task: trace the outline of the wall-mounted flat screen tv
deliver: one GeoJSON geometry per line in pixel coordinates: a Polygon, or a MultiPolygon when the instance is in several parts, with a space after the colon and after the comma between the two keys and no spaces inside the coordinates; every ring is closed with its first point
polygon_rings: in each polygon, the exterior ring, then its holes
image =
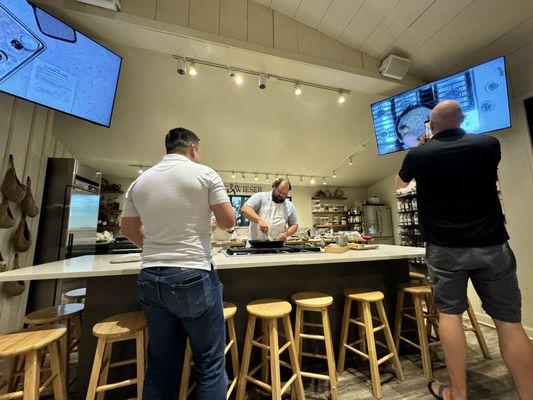
{"type": "Polygon", "coordinates": [[[481,134],[511,127],[511,123],[508,94],[505,58],[500,57],[466,70],[375,103],[371,105],[374,128],[379,155],[383,155],[416,147],[420,142],[420,137],[426,133],[425,121],[429,120],[431,111],[437,103],[448,99],[457,100],[461,105],[465,119],[461,127],[469,134],[481,134]]]}
{"type": "Polygon", "coordinates": [[[122,60],[119,56],[38,7],[24,0],[0,0],[0,91],[7,93],[92,122],[109,128],[111,119],[122,60]]]}

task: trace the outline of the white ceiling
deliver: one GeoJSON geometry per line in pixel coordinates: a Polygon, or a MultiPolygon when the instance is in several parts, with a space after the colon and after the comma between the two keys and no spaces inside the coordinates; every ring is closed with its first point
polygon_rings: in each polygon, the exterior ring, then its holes
{"type": "Polygon", "coordinates": [[[380,60],[390,53],[408,57],[412,60],[410,74],[423,79],[432,80],[457,70],[465,60],[482,52],[496,40],[515,31],[527,36],[533,37],[533,0],[253,0],[256,2],[276,10],[356,49],[366,53],[380,60]]]}

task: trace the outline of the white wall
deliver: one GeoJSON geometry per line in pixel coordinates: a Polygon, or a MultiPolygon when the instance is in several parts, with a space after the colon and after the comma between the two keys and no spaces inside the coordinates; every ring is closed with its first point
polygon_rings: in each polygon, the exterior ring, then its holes
{"type": "MultiPolygon", "coordinates": [[[[9,154],[13,154],[18,177],[21,181],[30,175],[32,182],[32,190],[37,204],[41,204],[47,157],[71,157],[69,153],[60,142],[56,140],[52,133],[54,112],[43,107],[0,93],[0,182],[7,170],[9,154]]],[[[0,335],[21,328],[25,311],[28,289],[22,296],[9,298],[0,290],[0,335]]],[[[8,269],[13,269],[14,253],[11,243],[11,237],[21,217],[19,206],[10,202],[10,207],[16,218],[17,224],[12,229],[0,229],[0,250],[8,265],[8,269]]],[[[27,219],[33,241],[32,246],[28,252],[19,254],[19,267],[32,265],[39,220],[39,216],[27,219]]]]}

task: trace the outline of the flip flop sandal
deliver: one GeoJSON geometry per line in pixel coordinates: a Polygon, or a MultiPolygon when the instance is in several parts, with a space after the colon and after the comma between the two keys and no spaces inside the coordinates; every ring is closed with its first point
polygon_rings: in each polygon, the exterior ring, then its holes
{"type": "Polygon", "coordinates": [[[438,400],[445,400],[444,395],[443,396],[444,391],[448,386],[442,384],[436,380],[431,380],[428,384],[428,389],[431,394],[438,400]],[[439,388],[438,393],[435,393],[432,386],[433,383],[437,383],[439,384],[439,388]]]}

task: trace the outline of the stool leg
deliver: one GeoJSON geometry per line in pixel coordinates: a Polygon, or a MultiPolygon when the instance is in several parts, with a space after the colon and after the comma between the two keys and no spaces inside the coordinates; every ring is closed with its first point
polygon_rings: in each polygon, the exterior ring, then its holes
{"type": "Polygon", "coordinates": [[[24,381],[23,396],[23,400],[39,400],[40,373],[40,367],[38,358],[37,351],[32,351],[27,353],[25,357],[25,370],[24,381]]]}
{"type": "Polygon", "coordinates": [[[491,355],[485,340],[478,321],[476,316],[472,308],[469,299],[468,302],[468,306],[467,313],[473,328],[479,344],[483,353],[484,357],[491,360],[491,355]]]}
{"type": "Polygon", "coordinates": [[[377,362],[377,354],[375,340],[374,336],[372,316],[371,312],[370,303],[366,302],[362,302],[363,306],[363,321],[365,325],[365,331],[366,335],[369,360],[373,392],[374,396],[379,399],[382,397],[381,385],[380,381],[379,368],[377,362]]]}
{"type": "Polygon", "coordinates": [[[343,314],[341,336],[339,350],[339,359],[337,369],[339,373],[343,372],[345,367],[346,351],[345,345],[347,344],[348,335],[349,327],[349,320],[351,313],[351,300],[346,297],[343,314]]]}
{"type": "MultiPolygon", "coordinates": [[[[100,376],[98,386],[101,386],[107,384],[109,368],[111,361],[112,351],[113,347],[113,343],[108,343],[105,350],[103,359],[102,363],[103,367],[100,376]]],[[[97,393],[96,398],[98,400],[104,400],[105,396],[105,392],[97,393]]]]}
{"type": "Polygon", "coordinates": [[[182,373],[178,400],[186,400],[188,396],[189,386],[191,371],[191,364],[193,359],[192,354],[192,348],[191,350],[189,339],[187,339],[183,362],[182,373]]]}
{"type": "MultiPolygon", "coordinates": [[[[261,380],[266,383],[270,382],[269,381],[270,368],[268,364],[268,360],[267,358],[268,354],[268,350],[264,349],[261,349],[261,361],[262,365],[261,372],[261,380]]],[[[270,346],[269,342],[268,321],[265,319],[261,319],[261,326],[263,338],[263,345],[270,346]]]]}
{"type": "Polygon", "coordinates": [[[59,343],[54,341],[49,347],[49,352],[51,372],[52,375],[57,375],[53,382],[53,386],[54,400],[67,400],[67,396],[66,385],[64,379],[64,374],[62,366],[61,358],[59,352],[59,343]]]}
{"type": "Polygon", "coordinates": [[[400,339],[402,328],[404,305],[405,291],[399,288],[397,295],[397,300],[395,320],[395,332],[394,330],[395,346],[398,353],[400,349],[400,339]]]}
{"type": "MultiPolygon", "coordinates": [[[[367,353],[367,347],[365,329],[363,326],[358,326],[359,336],[359,340],[361,340],[361,344],[360,349],[363,353],[367,353]]],[[[357,304],[358,311],[358,315],[361,319],[362,322],[363,314],[363,309],[362,305],[359,301],[357,304]]]]}
{"type": "Polygon", "coordinates": [[[143,388],[145,373],[145,361],[144,356],[145,358],[144,347],[144,331],[140,330],[136,335],[136,354],[137,360],[136,364],[137,374],[136,373],[137,381],[137,398],[142,399],[143,388]]]}
{"type": "Polygon", "coordinates": [[[246,381],[246,377],[249,371],[250,359],[252,346],[252,342],[255,328],[256,318],[255,316],[250,315],[248,320],[248,324],[245,338],[245,342],[243,351],[241,368],[238,381],[237,400],[245,400],[246,381]]]}
{"type": "Polygon", "coordinates": [[[324,334],[327,360],[331,391],[331,400],[337,400],[337,374],[335,366],[335,358],[334,353],[331,333],[331,329],[329,321],[328,311],[326,307],[321,308],[322,322],[324,334]]]}
{"type": "Polygon", "coordinates": [[[9,381],[8,388],[8,393],[16,391],[20,381],[20,375],[15,375],[24,371],[24,356],[15,356],[12,361],[12,365],[10,371],[9,381]]]}
{"type": "Polygon", "coordinates": [[[268,319],[268,328],[270,344],[270,362],[271,376],[272,398],[274,400],[281,400],[281,384],[279,351],[278,330],[277,324],[277,320],[272,318],[273,319],[268,319]]]}
{"type": "Polygon", "coordinates": [[[289,316],[284,316],[283,321],[285,334],[287,339],[291,344],[288,348],[290,360],[291,365],[293,374],[296,374],[296,379],[294,383],[298,400],[305,400],[305,396],[302,379],[300,367],[298,361],[298,356],[295,349],[294,345],[295,341],[292,330],[290,318],[289,316]]]}
{"type": "Polygon", "coordinates": [[[427,334],[422,307],[421,298],[419,295],[413,295],[413,300],[415,308],[415,313],[420,347],[423,367],[424,377],[429,380],[432,379],[432,369],[429,350],[427,334]]]}
{"type": "MultiPolygon", "coordinates": [[[[234,318],[232,317],[227,321],[228,327],[228,332],[229,340],[234,342],[233,343],[230,350],[232,363],[233,379],[232,385],[234,387],[238,379],[240,366],[239,365],[238,349],[236,333],[235,329],[234,318]]],[[[228,391],[228,399],[231,394],[231,391],[228,391]]]]}
{"type": "Polygon", "coordinates": [[[295,343],[294,341],[295,350],[298,355],[298,360],[301,369],[302,361],[302,351],[303,341],[301,335],[303,328],[304,315],[304,311],[301,306],[297,305],[296,307],[295,326],[294,337],[295,335],[295,343]]]}
{"type": "Polygon", "coordinates": [[[61,340],[61,352],[63,360],[65,375],[65,381],[68,389],[70,383],[69,380],[70,353],[72,327],[71,320],[69,319],[66,321],[67,331],[61,340]]]}
{"type": "Polygon", "coordinates": [[[99,338],[98,341],[94,359],[93,364],[91,375],[87,392],[86,400],[94,400],[96,395],[96,390],[98,385],[100,372],[102,365],[103,360],[106,346],[106,340],[102,338],[99,338]]]}
{"type": "Polygon", "coordinates": [[[393,363],[396,375],[399,380],[404,381],[404,375],[402,367],[399,359],[397,350],[394,344],[394,342],[386,314],[383,304],[381,301],[376,304],[381,321],[385,326],[384,333],[388,348],[391,353],[393,353],[393,363]]]}

